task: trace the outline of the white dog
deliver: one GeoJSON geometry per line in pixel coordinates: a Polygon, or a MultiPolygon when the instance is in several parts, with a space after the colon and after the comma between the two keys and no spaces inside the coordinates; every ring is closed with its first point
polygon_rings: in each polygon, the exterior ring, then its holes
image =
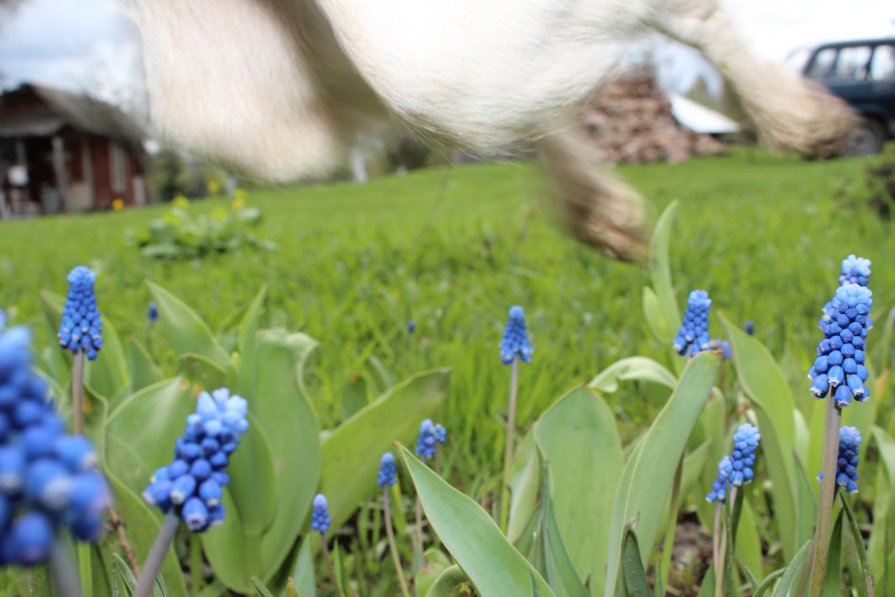
{"type": "Polygon", "coordinates": [[[604,171],[572,122],[571,113],[588,95],[612,78],[618,48],[645,30],[659,31],[700,50],[731,80],[764,145],[811,153],[839,138],[851,121],[846,107],[796,76],[751,56],[718,0],[135,0],[135,16],[142,34],[153,122],[167,140],[260,177],[277,181],[324,176],[343,163],[359,132],[396,114],[429,141],[447,142],[485,155],[533,140],[553,178],[573,235],[616,257],[635,260],[642,256],[643,203],[636,192],[604,171]]]}

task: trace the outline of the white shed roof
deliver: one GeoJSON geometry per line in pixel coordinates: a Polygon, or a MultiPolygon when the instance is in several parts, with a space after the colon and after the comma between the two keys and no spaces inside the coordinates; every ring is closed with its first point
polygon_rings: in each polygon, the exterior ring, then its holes
{"type": "Polygon", "coordinates": [[[673,115],[681,125],[697,133],[706,134],[727,134],[739,132],[740,125],[726,116],[720,113],[675,93],[669,93],[668,98],[671,104],[673,115]]]}

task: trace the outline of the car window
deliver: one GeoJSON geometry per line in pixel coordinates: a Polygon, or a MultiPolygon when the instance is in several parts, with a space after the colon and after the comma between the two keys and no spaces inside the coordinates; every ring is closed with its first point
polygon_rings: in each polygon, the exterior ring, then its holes
{"type": "Polygon", "coordinates": [[[841,47],[834,69],[833,76],[839,79],[848,79],[862,81],[867,78],[872,48],[868,46],[841,47]]]}
{"type": "Polygon", "coordinates": [[[895,46],[891,45],[876,46],[870,66],[870,78],[875,81],[886,80],[895,80],[895,46]]]}
{"type": "Polygon", "coordinates": [[[818,79],[828,76],[837,54],[836,48],[826,48],[819,51],[815,56],[806,74],[809,78],[818,79]]]}

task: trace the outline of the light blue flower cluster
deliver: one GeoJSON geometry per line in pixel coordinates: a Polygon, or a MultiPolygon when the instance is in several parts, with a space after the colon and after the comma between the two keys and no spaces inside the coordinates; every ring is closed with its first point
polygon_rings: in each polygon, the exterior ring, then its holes
{"type": "Polygon", "coordinates": [[[443,445],[446,443],[447,435],[446,429],[440,424],[435,424],[434,431],[435,437],[437,443],[443,445]]]}
{"type": "Polygon", "coordinates": [[[869,279],[871,272],[871,264],[870,260],[864,258],[860,258],[852,254],[842,261],[839,282],[841,286],[847,283],[857,284],[861,286],[867,287],[869,283],[869,279]]]}
{"type": "Polygon", "coordinates": [[[143,494],[144,500],[166,512],[173,508],[182,519],[190,531],[200,532],[223,522],[225,511],[221,502],[223,487],[229,483],[229,476],[226,472],[230,457],[237,447],[241,437],[248,430],[247,401],[236,395],[231,395],[228,389],[222,388],[210,393],[202,392],[198,399],[196,412],[187,417],[186,431],[177,441],[175,447],[175,458],[171,464],[156,470],[143,494]]]}
{"type": "Polygon", "coordinates": [[[727,489],[732,471],[730,456],[725,456],[718,462],[718,475],[712,486],[712,490],[707,494],[706,499],[709,502],[719,502],[723,503],[726,499],[727,489]]]}
{"type": "Polygon", "coordinates": [[[101,318],[97,306],[94,284],[97,275],[86,266],[76,266],[67,276],[69,287],[58,335],[60,346],[75,353],[83,351],[89,360],[95,360],[103,344],[101,318]]]}
{"type": "Polygon", "coordinates": [[[500,343],[500,360],[505,365],[510,365],[517,358],[526,363],[531,362],[533,355],[533,350],[528,337],[524,309],[520,306],[514,306],[510,308],[504,335],[500,343]]]}
{"type": "Polygon", "coordinates": [[[317,494],[313,501],[311,520],[311,529],[322,534],[327,533],[331,525],[331,520],[328,508],[328,503],[326,497],[322,494],[317,494]]]}
{"type": "Polygon", "coordinates": [[[416,454],[425,460],[427,460],[435,455],[437,439],[436,428],[431,419],[424,419],[421,424],[415,451],[416,454]]]}
{"type": "MultiPolygon", "coordinates": [[[[859,477],[857,470],[859,463],[859,445],[863,441],[857,428],[849,426],[842,426],[839,431],[839,442],[836,480],[837,484],[845,488],[848,493],[856,493],[858,489],[857,481],[859,477]]],[[[819,480],[823,479],[823,472],[818,475],[819,480]]]]}
{"type": "Polygon", "coordinates": [[[393,454],[390,452],[384,452],[381,458],[380,466],[377,478],[377,485],[381,488],[391,487],[396,484],[396,466],[393,454]]]}
{"type": "Polygon", "coordinates": [[[733,437],[733,450],[731,456],[726,456],[718,463],[718,478],[714,481],[712,489],[706,497],[709,502],[723,502],[726,498],[728,484],[739,486],[751,481],[754,476],[754,466],[757,448],[761,437],[758,428],[748,423],[739,426],[733,437]]]}
{"type": "Polygon", "coordinates": [[[710,308],[712,302],[707,292],[703,290],[693,290],[688,297],[688,305],[680,328],[674,340],[673,348],[680,356],[689,353],[691,357],[702,351],[710,349],[711,339],[708,332],[708,320],[710,308]]]}
{"type": "Polygon", "coordinates": [[[96,458],[91,443],[83,437],[65,435],[63,423],[48,400],[48,384],[31,369],[30,334],[23,326],[5,330],[0,326],[0,565],[34,565],[45,561],[52,547],[58,525],[66,525],[79,540],[94,541],[101,535],[103,517],[110,504],[110,494],[104,480],[96,468],[96,458]]]}
{"type": "Polygon", "coordinates": [[[847,283],[838,288],[830,305],[830,310],[821,318],[819,325],[825,336],[817,348],[817,357],[808,374],[811,381],[811,394],[817,398],[824,398],[831,392],[839,407],[847,406],[853,398],[859,402],[869,399],[869,391],[866,385],[868,374],[865,364],[865,339],[872,326],[870,315],[872,304],[872,294],[870,290],[857,284],[847,283]]]}

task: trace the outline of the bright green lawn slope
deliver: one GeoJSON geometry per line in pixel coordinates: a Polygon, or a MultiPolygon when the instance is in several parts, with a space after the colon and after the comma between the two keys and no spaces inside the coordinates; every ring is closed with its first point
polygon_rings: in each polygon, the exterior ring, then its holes
{"type": "MultiPolygon", "coordinates": [[[[16,321],[36,324],[42,347],[53,341],[43,324],[38,297],[41,288],[64,294],[66,271],[80,263],[97,270],[100,307],[125,335],[143,333],[148,295],[143,279],[154,280],[188,301],[215,328],[268,284],[267,323],[306,332],[322,341],[311,382],[322,421],[329,425],[340,416],[340,395],[364,353],[374,353],[397,378],[427,367],[448,366],[454,369],[452,397],[443,419],[454,443],[450,466],[463,468],[467,481],[475,470],[487,479],[500,467],[500,415],[504,410],[508,370],[499,364],[497,347],[509,305],[525,305],[535,348],[535,363],[522,367],[520,419],[524,425],[565,390],[588,379],[615,359],[639,353],[668,362],[667,347],[651,337],[641,314],[641,291],[649,276],[636,267],[614,263],[564,237],[553,224],[553,214],[534,167],[508,163],[433,170],[356,185],[348,184],[254,192],[248,199],[265,213],[261,234],[280,244],[278,253],[247,253],[210,259],[202,263],[162,263],[143,260],[124,238],[125,229],[142,226],[164,208],[0,224],[0,305],[8,307],[16,321]],[[409,319],[417,320],[417,332],[409,337],[405,327],[409,319]]],[[[867,213],[845,211],[832,196],[846,178],[859,176],[865,164],[859,161],[810,162],[739,150],[731,157],[697,159],[680,165],[654,165],[622,168],[620,172],[650,200],[656,214],[673,198],[682,201],[671,253],[679,301],[693,288],[707,288],[715,304],[735,321],[754,320],[758,336],[776,353],[790,352],[791,375],[798,384],[818,341],[817,315],[836,287],[840,259],[853,251],[874,260],[875,317],[880,323],[895,300],[895,269],[889,257],[895,253],[891,227],[867,213]]],[[[642,393],[629,388],[616,402],[620,418],[638,421],[651,411],[642,393]]],[[[216,203],[208,200],[192,209],[210,209],[216,203]]]]}

